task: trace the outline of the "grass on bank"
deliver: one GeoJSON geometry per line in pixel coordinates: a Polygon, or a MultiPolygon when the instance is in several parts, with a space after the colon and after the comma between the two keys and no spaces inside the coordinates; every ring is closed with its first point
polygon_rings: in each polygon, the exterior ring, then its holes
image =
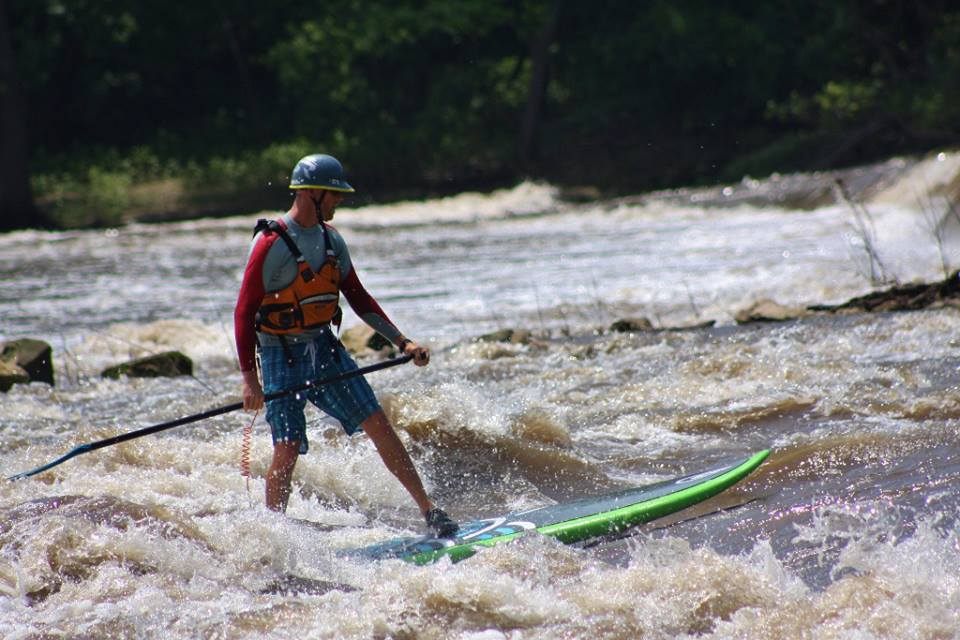
{"type": "Polygon", "coordinates": [[[306,140],[296,140],[229,155],[213,155],[201,160],[163,157],[150,147],[142,146],[125,151],[107,150],[71,156],[43,159],[30,179],[36,204],[61,228],[77,228],[118,226],[133,220],[159,220],[276,206],[287,193],[287,181],[293,162],[314,150],[316,145],[306,140]]]}
{"type": "Polygon", "coordinates": [[[390,165],[382,148],[359,148],[355,142],[336,135],[331,145],[300,139],[228,152],[208,151],[181,139],[123,149],[87,150],[35,158],[31,180],[35,202],[58,228],[112,227],[133,221],[163,221],[282,208],[288,203],[287,179],[296,160],[321,148],[349,160],[358,181],[361,167],[365,184],[372,185],[380,196],[411,198],[442,189],[494,187],[490,175],[501,183],[520,180],[532,175],[565,187],[588,188],[608,196],[635,194],[655,189],[739,180],[742,176],[836,168],[838,163],[823,160],[836,152],[828,141],[838,137],[836,132],[810,132],[802,134],[774,136],[757,134],[741,146],[722,146],[712,155],[675,153],[665,159],[661,150],[634,145],[620,152],[592,159],[586,175],[579,160],[570,166],[569,158],[590,154],[546,149],[541,160],[524,171],[512,165],[507,150],[494,150],[479,161],[476,154],[462,154],[462,163],[433,161],[417,167],[390,165]],[[177,151],[191,144],[192,152],[177,151]],[[398,188],[397,173],[405,176],[398,188]]]}

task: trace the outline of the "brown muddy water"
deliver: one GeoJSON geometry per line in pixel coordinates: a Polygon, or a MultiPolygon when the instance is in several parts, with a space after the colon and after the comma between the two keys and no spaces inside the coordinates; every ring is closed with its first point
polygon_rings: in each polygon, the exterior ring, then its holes
{"type": "MultiPolygon", "coordinates": [[[[798,208],[798,195],[823,192],[824,175],[805,175],[586,204],[564,204],[550,185],[526,184],[498,193],[339,211],[335,223],[347,239],[361,278],[406,333],[433,346],[435,357],[427,369],[394,368],[369,377],[437,499],[459,518],[494,515],[672,477],[771,448],[771,458],[748,480],[704,504],[614,538],[570,547],[534,535],[460,562],[417,567],[399,561],[365,562],[340,556],[338,550],[420,531],[419,514],[363,436],[348,440],[332,420],[308,413],[311,452],[298,463],[289,513],[280,517],[261,506],[270,435],[261,417],[255,426],[249,483],[239,473],[241,433],[251,416],[236,413],[82,455],[32,479],[0,483],[0,635],[5,638],[675,638],[960,638],[960,437],[960,311],[950,308],[901,313],[818,316],[779,323],[734,324],[735,313],[763,297],[793,306],[840,302],[870,290],[862,239],[844,202],[798,208]],[[538,339],[520,344],[475,341],[476,336],[504,327],[530,330],[538,339]],[[618,334],[607,329],[614,319],[646,316],[657,330],[618,334]]],[[[236,401],[240,384],[232,343],[232,309],[255,216],[66,233],[23,232],[0,237],[0,338],[37,337],[54,346],[58,386],[20,385],[0,397],[0,471],[4,477],[46,463],[80,444],[236,401]],[[98,371],[121,360],[173,348],[194,358],[194,378],[103,380],[98,371]]],[[[850,174],[869,210],[872,239],[888,271],[902,280],[942,278],[943,262],[960,267],[960,228],[948,223],[938,241],[931,224],[948,213],[937,190],[960,175],[960,156],[946,153],[919,161],[893,161],[850,174]]]]}

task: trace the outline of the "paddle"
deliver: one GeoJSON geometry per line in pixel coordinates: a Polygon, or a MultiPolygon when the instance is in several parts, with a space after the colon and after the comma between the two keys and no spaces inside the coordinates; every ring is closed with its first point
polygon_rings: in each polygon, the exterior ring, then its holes
{"type": "MultiPolygon", "coordinates": [[[[190,423],[242,409],[244,403],[238,402],[174,420],[151,426],[102,440],[80,445],[61,457],[43,466],[8,477],[7,480],[15,481],[41,473],[79,455],[102,448],[190,423]]],[[[412,355],[406,355],[319,380],[312,380],[293,388],[265,395],[264,399],[267,401],[294,394],[311,388],[342,381],[354,377],[406,363],[412,359],[412,355]]]]}

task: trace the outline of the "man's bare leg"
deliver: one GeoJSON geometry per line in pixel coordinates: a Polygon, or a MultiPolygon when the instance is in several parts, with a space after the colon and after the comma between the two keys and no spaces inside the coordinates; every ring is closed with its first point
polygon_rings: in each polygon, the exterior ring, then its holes
{"type": "Polygon", "coordinates": [[[411,495],[424,515],[434,506],[426,493],[419,475],[405,447],[382,410],[373,414],[362,423],[363,430],[371,439],[389,471],[395,476],[411,495]]]}
{"type": "Polygon", "coordinates": [[[299,441],[276,443],[271,464],[267,472],[266,483],[266,506],[273,511],[285,512],[290,495],[292,475],[299,453],[299,441]]]}

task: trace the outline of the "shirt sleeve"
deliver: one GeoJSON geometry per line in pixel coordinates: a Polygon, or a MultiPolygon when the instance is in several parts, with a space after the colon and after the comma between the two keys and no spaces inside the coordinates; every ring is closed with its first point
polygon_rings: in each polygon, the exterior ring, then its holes
{"type": "Polygon", "coordinates": [[[236,345],[241,371],[249,371],[255,368],[256,337],[255,332],[255,317],[265,294],[265,287],[263,277],[263,265],[270,248],[278,234],[260,234],[253,244],[244,273],[234,313],[235,335],[236,345]]]}

